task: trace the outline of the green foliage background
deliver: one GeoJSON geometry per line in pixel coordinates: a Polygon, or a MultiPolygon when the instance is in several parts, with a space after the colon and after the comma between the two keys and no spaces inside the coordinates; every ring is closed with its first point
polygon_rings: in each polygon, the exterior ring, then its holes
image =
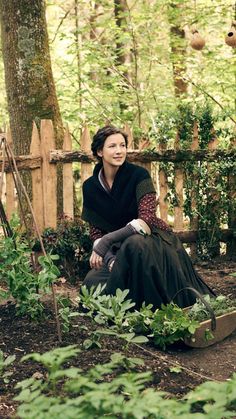
{"type": "MultiPolygon", "coordinates": [[[[184,75],[188,83],[188,94],[185,98],[181,97],[181,102],[201,103],[206,96],[210,95],[222,105],[227,114],[233,116],[235,112],[236,72],[234,49],[225,44],[224,38],[230,28],[235,13],[233,0],[199,0],[195,1],[173,0],[127,1],[127,9],[122,16],[126,22],[120,29],[116,24],[114,12],[114,2],[110,0],[102,0],[98,2],[83,0],[47,0],[47,18],[53,70],[59,100],[64,122],[68,122],[74,137],[78,141],[80,129],[86,120],[92,129],[109,120],[119,126],[128,121],[136,133],[147,132],[152,127],[159,112],[174,112],[178,105],[173,86],[173,72],[172,63],[181,60],[171,49],[171,45],[177,46],[180,42],[186,50],[185,60],[186,70],[184,75]],[[189,45],[192,27],[196,27],[206,40],[206,47],[201,51],[193,50],[189,45]],[[130,61],[122,65],[117,63],[117,43],[123,44],[125,52],[130,52],[130,61]],[[174,26],[184,29],[186,34],[185,41],[173,36],[170,28],[174,26]],[[128,70],[129,74],[128,80],[124,75],[128,70]]],[[[3,97],[0,106],[0,126],[7,120],[6,103],[3,97]]],[[[3,65],[0,61],[0,90],[4,93],[3,65]]],[[[210,98],[215,109],[219,109],[219,105],[210,98]]]]}

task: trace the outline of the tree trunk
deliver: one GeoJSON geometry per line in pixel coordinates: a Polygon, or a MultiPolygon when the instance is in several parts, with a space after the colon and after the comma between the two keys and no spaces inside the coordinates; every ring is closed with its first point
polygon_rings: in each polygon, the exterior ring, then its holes
{"type": "MultiPolygon", "coordinates": [[[[124,90],[124,94],[128,89],[127,83],[131,82],[131,78],[127,68],[126,70],[124,66],[131,61],[130,52],[125,42],[121,40],[124,35],[122,34],[128,31],[127,20],[126,16],[128,12],[126,0],[114,0],[114,14],[117,27],[116,42],[116,64],[121,75],[123,79],[123,84],[122,89],[124,90]]],[[[121,112],[122,114],[127,108],[126,95],[120,95],[119,100],[121,112]]]]}
{"type": "Polygon", "coordinates": [[[185,38],[185,34],[184,30],[176,26],[171,27],[171,43],[172,59],[173,71],[174,81],[175,97],[181,97],[182,95],[187,93],[187,84],[183,77],[186,70],[186,60],[185,62],[186,49],[183,42],[185,38]]]}
{"type": "MultiPolygon", "coordinates": [[[[95,1],[93,5],[90,7],[92,7],[92,11],[90,17],[89,16],[90,30],[90,39],[92,42],[92,44],[94,40],[96,42],[98,38],[97,24],[96,19],[97,21],[97,16],[98,12],[99,4],[95,1]]],[[[95,70],[91,70],[93,71],[90,71],[90,78],[93,82],[97,83],[98,81],[98,76],[95,70]]]]}
{"type": "Polygon", "coordinates": [[[186,55],[185,34],[184,30],[181,26],[183,19],[183,12],[184,14],[183,6],[177,4],[172,6],[170,5],[168,13],[168,17],[170,25],[170,36],[171,56],[171,60],[173,68],[173,77],[175,93],[175,97],[180,97],[187,93],[187,83],[185,82],[183,77],[186,70],[186,61],[185,57],[186,55]]]}
{"type": "Polygon", "coordinates": [[[60,115],[52,73],[47,30],[45,14],[45,4],[43,0],[35,0],[32,4],[32,0],[11,0],[7,1],[1,0],[0,4],[2,35],[2,44],[8,105],[10,120],[11,131],[16,154],[29,154],[32,129],[32,121],[42,119],[52,119],[56,133],[56,142],[58,147],[62,148],[63,138],[62,121],[60,115]]]}
{"type": "MultiPolygon", "coordinates": [[[[118,28],[119,32],[117,35],[116,49],[117,53],[117,64],[123,66],[128,63],[130,62],[130,53],[127,49],[127,45],[123,42],[122,43],[120,34],[122,36],[124,31],[128,31],[127,24],[126,14],[128,13],[126,0],[114,0],[114,12],[116,24],[118,28]]],[[[128,70],[123,70],[123,73],[125,80],[129,80],[129,77],[128,70]]]]}
{"type": "MultiPolygon", "coordinates": [[[[29,154],[33,120],[37,123],[42,119],[51,119],[54,125],[56,140],[56,146],[62,149],[63,139],[63,127],[53,79],[50,56],[49,45],[45,12],[45,0],[9,0],[0,0],[1,31],[2,35],[2,46],[5,74],[5,78],[10,124],[15,153],[18,155],[29,154]]],[[[25,173],[24,180],[29,188],[30,182],[30,178],[25,173]]],[[[59,191],[58,196],[62,199],[61,191],[59,191]]],[[[58,204],[59,212],[62,205],[58,204]]],[[[58,185],[62,185],[59,180],[58,185]]]]}
{"type": "MultiPolygon", "coordinates": [[[[79,33],[79,7],[78,0],[75,0],[74,4],[75,24],[75,46],[76,52],[77,66],[77,70],[78,90],[78,100],[80,108],[82,108],[83,103],[82,98],[82,92],[81,94],[82,88],[82,77],[81,70],[82,66],[81,51],[81,36],[79,33]]],[[[82,130],[80,130],[80,135],[82,132],[82,130]]]]}
{"type": "MultiPolygon", "coordinates": [[[[185,33],[181,26],[183,10],[183,6],[179,4],[170,6],[169,12],[170,34],[171,58],[173,69],[173,76],[174,90],[176,98],[184,97],[187,92],[187,85],[183,77],[186,70],[186,64],[185,57],[186,53],[185,38],[185,33]]],[[[183,230],[183,193],[184,173],[181,165],[176,165],[175,168],[175,179],[174,179],[177,202],[174,208],[174,212],[175,216],[174,221],[174,228],[177,230],[183,230]]],[[[180,148],[180,139],[179,132],[176,133],[175,148],[178,152],[180,148]]]]}

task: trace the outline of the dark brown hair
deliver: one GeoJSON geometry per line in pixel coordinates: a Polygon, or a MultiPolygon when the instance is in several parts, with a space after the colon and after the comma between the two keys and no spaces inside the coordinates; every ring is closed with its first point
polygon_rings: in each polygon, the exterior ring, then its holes
{"type": "Polygon", "coordinates": [[[127,148],[128,142],[128,135],[120,129],[113,126],[106,126],[104,127],[99,129],[95,135],[94,135],[91,147],[92,152],[94,156],[98,158],[98,160],[101,160],[97,153],[98,151],[102,150],[103,147],[106,140],[110,135],[117,134],[121,134],[124,138],[127,148]]]}

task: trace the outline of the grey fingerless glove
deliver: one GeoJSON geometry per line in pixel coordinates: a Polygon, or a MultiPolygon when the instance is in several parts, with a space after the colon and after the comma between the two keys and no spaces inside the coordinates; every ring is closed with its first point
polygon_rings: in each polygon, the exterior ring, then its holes
{"type": "Polygon", "coordinates": [[[113,243],[118,242],[122,242],[127,238],[132,235],[136,233],[135,229],[132,225],[128,224],[126,226],[120,229],[113,232],[107,234],[103,236],[100,240],[93,248],[93,249],[99,256],[104,257],[109,249],[113,243]]]}
{"type": "Polygon", "coordinates": [[[108,268],[112,262],[116,259],[116,254],[114,254],[112,250],[108,250],[104,257],[104,259],[103,259],[105,264],[106,264],[108,268]]]}

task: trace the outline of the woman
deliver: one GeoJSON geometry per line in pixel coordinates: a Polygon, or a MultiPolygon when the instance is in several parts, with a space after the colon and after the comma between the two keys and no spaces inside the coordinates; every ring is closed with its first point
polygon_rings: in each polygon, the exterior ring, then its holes
{"type": "MultiPolygon", "coordinates": [[[[115,294],[117,288],[130,290],[129,296],[136,304],[135,308],[139,309],[143,302],[152,303],[154,308],[160,307],[162,303],[167,304],[178,291],[186,287],[192,287],[203,294],[214,294],[194,270],[190,259],[180,241],[165,222],[156,217],[156,193],[150,176],[147,170],[142,167],[126,162],[127,146],[127,134],[112,126],[107,126],[98,130],[93,139],[92,148],[93,155],[97,157],[99,161],[95,168],[92,176],[83,183],[83,205],[82,218],[89,223],[91,237],[94,243],[90,261],[91,269],[83,282],[88,287],[106,283],[105,291],[109,294],[115,294]]],[[[175,302],[182,308],[193,304],[197,298],[191,290],[184,290],[176,295],[175,302]]]]}

